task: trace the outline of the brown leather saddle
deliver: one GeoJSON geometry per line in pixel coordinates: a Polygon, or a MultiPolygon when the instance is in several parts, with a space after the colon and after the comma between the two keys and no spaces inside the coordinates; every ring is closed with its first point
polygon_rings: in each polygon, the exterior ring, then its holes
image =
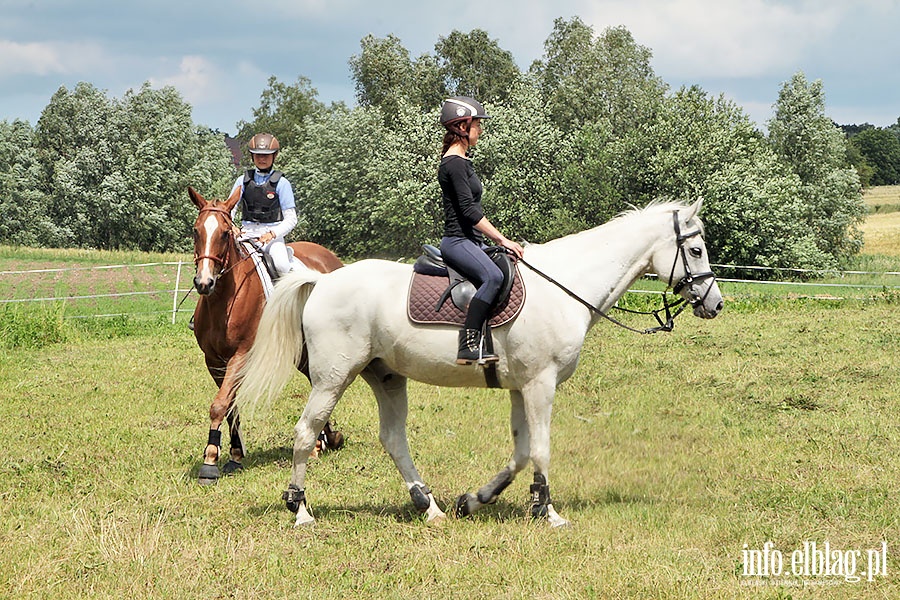
{"type": "MultiPolygon", "coordinates": [[[[413,265],[414,274],[411,280],[408,297],[408,316],[412,322],[424,325],[430,324],[461,325],[465,322],[466,309],[476,290],[476,286],[462,275],[444,262],[439,249],[430,245],[424,245],[424,253],[413,265]]],[[[513,320],[521,310],[525,299],[525,288],[513,258],[501,248],[492,247],[486,251],[504,275],[504,281],[489,320],[490,327],[499,327],[513,320]]]]}

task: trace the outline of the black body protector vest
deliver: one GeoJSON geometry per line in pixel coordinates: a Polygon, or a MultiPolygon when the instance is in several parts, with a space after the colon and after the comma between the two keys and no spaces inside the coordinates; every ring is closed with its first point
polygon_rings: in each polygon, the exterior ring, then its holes
{"type": "Polygon", "coordinates": [[[250,169],[245,173],[243,181],[244,188],[241,201],[242,216],[243,220],[261,223],[275,223],[283,220],[283,215],[278,195],[276,191],[277,184],[284,173],[277,171],[273,171],[269,179],[261,185],[254,181],[255,170],[250,169]]]}

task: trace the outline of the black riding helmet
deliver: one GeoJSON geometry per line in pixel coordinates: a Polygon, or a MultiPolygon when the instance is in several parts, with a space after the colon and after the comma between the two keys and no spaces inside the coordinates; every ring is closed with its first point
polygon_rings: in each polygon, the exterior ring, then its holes
{"type": "Polygon", "coordinates": [[[457,96],[445,100],[442,104],[440,121],[443,126],[449,130],[453,131],[458,129],[458,124],[462,122],[470,123],[474,119],[486,119],[491,118],[486,112],[482,104],[470,97],[457,96]]]}

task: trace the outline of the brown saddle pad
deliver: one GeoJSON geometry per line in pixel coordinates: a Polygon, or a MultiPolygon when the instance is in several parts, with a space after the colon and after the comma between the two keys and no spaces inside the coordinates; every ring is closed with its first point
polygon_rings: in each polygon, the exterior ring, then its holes
{"type": "MultiPolygon", "coordinates": [[[[465,313],[454,305],[448,297],[438,310],[434,309],[448,285],[448,278],[444,276],[433,276],[414,272],[411,280],[408,297],[408,318],[415,323],[425,325],[430,324],[463,325],[465,320],[465,313]]],[[[491,327],[499,327],[513,320],[521,310],[525,299],[525,288],[516,265],[513,285],[508,297],[494,308],[489,323],[491,327]]]]}

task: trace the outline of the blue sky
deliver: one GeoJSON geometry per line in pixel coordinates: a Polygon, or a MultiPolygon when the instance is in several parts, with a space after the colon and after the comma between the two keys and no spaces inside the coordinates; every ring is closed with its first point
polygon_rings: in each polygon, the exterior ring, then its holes
{"type": "Polygon", "coordinates": [[[543,56],[543,46],[556,18],[579,17],[599,34],[607,27],[625,25],[640,43],[653,51],[653,70],[673,88],[696,84],[714,96],[723,93],[742,107],[762,127],[770,117],[781,85],[798,71],[824,82],[827,115],[839,123],[871,123],[882,127],[896,123],[900,113],[900,76],[896,70],[900,47],[900,0],[440,0],[273,0],[253,2],[226,0],[129,0],[125,3],[93,0],[0,0],[0,120],[26,119],[34,125],[56,89],[86,81],[116,98],[148,81],[155,87],[173,84],[193,107],[193,121],[233,134],[238,120],[250,120],[270,74],[289,84],[302,75],[310,79],[322,102],[355,100],[348,59],[359,52],[361,39],[368,34],[398,37],[413,57],[433,52],[436,41],[454,30],[482,29],[503,48],[511,52],[522,70],[543,56]]]}

